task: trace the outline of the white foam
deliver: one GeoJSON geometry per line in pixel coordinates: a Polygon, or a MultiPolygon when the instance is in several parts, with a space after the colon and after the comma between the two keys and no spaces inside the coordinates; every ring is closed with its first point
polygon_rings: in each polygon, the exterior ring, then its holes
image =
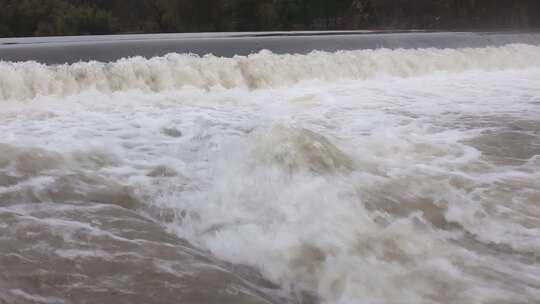
{"type": "Polygon", "coordinates": [[[25,99],[46,95],[55,95],[62,96],[76,94],[86,90],[94,89],[104,92],[114,92],[135,89],[152,92],[157,92],[191,86],[199,88],[221,87],[230,88],[240,87],[252,89],[291,85],[306,80],[315,80],[334,81],[340,79],[367,79],[384,76],[406,77],[424,75],[438,71],[457,72],[472,70],[494,71],[508,69],[520,69],[540,66],[540,47],[528,45],[510,45],[501,47],[450,49],[404,49],[392,50],[386,49],[351,51],[345,51],[336,53],[314,52],[308,55],[278,55],[265,51],[247,56],[237,56],[233,58],[221,58],[209,55],[204,57],[182,54],[174,54],[148,59],[140,57],[124,59],[112,63],[84,62],[67,65],[48,66],[34,62],[13,63],[9,62],[0,62],[0,99],[25,99]]]}
{"type": "MultiPolygon", "coordinates": [[[[76,171],[106,177],[133,189],[144,204],[139,211],[153,215],[173,232],[229,262],[252,265],[286,288],[306,290],[320,297],[323,303],[467,303],[500,302],[532,303],[540,297],[540,268],[537,264],[540,209],[535,207],[540,193],[537,156],[521,164],[498,163],[475,141],[480,135],[497,137],[498,132],[509,130],[534,134],[540,114],[540,76],[538,47],[516,46],[497,48],[450,50],[388,50],[279,56],[266,53],[230,59],[176,55],[148,60],[130,59],[110,64],[82,63],[78,67],[94,67],[101,72],[89,82],[68,82],[76,86],[54,86],[57,73],[69,74],[78,66],[40,67],[50,74],[51,90],[41,94],[79,93],[69,97],[42,96],[29,103],[7,102],[0,110],[0,133],[13,135],[0,138],[1,143],[53,151],[70,160],[69,172],[62,166],[46,175],[56,177],[76,171]],[[98,145],[98,159],[114,159],[102,167],[72,161],[76,153],[94,154],[98,145]],[[182,76],[180,82],[159,79],[171,74],[176,64],[198,76],[182,76]],[[177,174],[159,176],[148,174],[160,166],[174,169],[177,174]],[[163,127],[178,129],[182,135],[172,137],[163,132],[163,127]],[[129,88],[160,91],[154,94],[142,94],[129,88]],[[193,87],[161,91],[181,87],[189,78],[193,87]],[[165,67],[161,74],[154,65],[165,67]],[[133,73],[135,63],[143,65],[133,73]],[[246,74],[257,81],[247,82],[246,74]],[[237,71],[244,61],[244,72],[237,71]]],[[[65,232],[77,229],[92,231],[93,227],[49,218],[39,222],[65,232]]],[[[33,97],[36,90],[11,91],[10,96],[33,97]]],[[[16,68],[35,67],[35,62],[11,66],[16,68]]],[[[87,255],[93,253],[72,251],[68,255],[87,255]]],[[[103,230],[92,234],[113,237],[103,230]]],[[[20,182],[26,187],[32,186],[29,180],[20,182]]],[[[520,146],[534,144],[521,141],[520,146]]]]}

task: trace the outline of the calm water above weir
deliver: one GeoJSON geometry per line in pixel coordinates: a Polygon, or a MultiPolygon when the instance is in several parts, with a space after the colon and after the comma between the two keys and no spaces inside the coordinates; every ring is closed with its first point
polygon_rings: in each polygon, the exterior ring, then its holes
{"type": "Polygon", "coordinates": [[[171,54],[162,57],[122,59],[111,63],[87,62],[53,66],[29,62],[0,64],[0,303],[504,303],[537,303],[540,296],[540,46],[514,44],[495,47],[444,49],[388,49],[277,55],[267,51],[233,58],[171,54]]]}

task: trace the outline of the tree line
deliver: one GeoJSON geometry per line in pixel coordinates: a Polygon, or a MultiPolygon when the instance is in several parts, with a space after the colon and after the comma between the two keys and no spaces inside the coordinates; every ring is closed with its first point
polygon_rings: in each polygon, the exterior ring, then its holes
{"type": "Polygon", "coordinates": [[[480,29],[484,30],[499,29],[520,29],[540,27],[540,0],[535,0],[0,0],[0,37],[138,33],[252,31],[385,29],[406,29],[459,30],[480,29]]]}

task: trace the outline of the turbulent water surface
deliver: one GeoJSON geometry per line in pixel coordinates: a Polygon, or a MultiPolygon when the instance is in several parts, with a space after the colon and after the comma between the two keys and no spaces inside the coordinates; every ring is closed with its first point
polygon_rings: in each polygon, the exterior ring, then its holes
{"type": "Polygon", "coordinates": [[[132,58],[110,63],[84,62],[71,65],[46,66],[31,62],[0,64],[0,303],[446,303],[540,303],[540,46],[510,45],[505,47],[469,49],[367,50],[332,53],[316,52],[306,55],[277,55],[266,52],[235,58],[202,57],[174,54],[152,59],[132,58]]]}

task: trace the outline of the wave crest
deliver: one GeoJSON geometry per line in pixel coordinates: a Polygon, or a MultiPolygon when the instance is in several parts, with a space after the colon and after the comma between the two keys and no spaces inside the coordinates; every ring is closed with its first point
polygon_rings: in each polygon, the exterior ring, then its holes
{"type": "Polygon", "coordinates": [[[540,67],[540,46],[516,44],[500,47],[449,49],[404,49],[392,50],[388,49],[345,51],[333,53],[316,51],[306,55],[293,54],[279,55],[264,51],[247,56],[236,56],[232,58],[225,58],[209,55],[201,57],[196,55],[171,53],[165,56],[148,59],[141,57],[128,58],[109,63],[95,62],[81,62],[69,65],[46,65],[35,62],[0,62],[0,99],[10,99],[21,100],[50,95],[63,96],[76,94],[86,90],[96,90],[107,93],[136,89],[144,91],[155,92],[178,89],[188,86],[205,89],[213,87],[254,89],[292,85],[302,81],[310,80],[333,81],[337,79],[368,79],[381,76],[406,77],[429,74],[435,72],[457,72],[475,69],[486,71],[533,67],[540,67]]]}

